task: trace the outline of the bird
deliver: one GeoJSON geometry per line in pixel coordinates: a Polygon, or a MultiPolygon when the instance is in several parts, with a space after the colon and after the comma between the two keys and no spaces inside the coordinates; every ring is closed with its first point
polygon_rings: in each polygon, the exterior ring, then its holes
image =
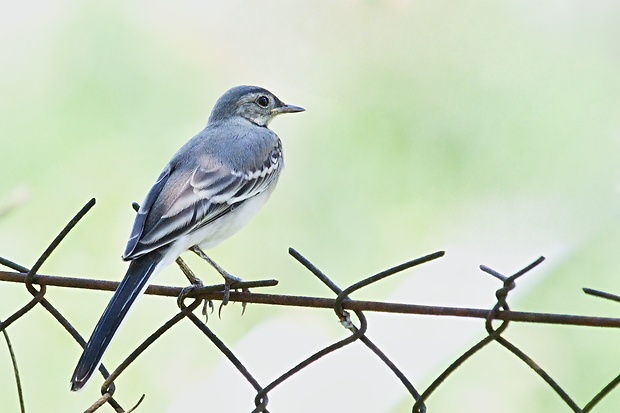
{"type": "Polygon", "coordinates": [[[148,285],[153,276],[187,250],[191,250],[209,262],[225,279],[227,286],[240,280],[225,271],[202,251],[212,248],[236,233],[250,221],[265,203],[274,189],[284,165],[281,139],[267,126],[276,115],[305,111],[302,107],[286,104],[263,87],[242,85],[231,88],[216,101],[205,128],[182,146],[166,165],[139,207],[122,259],[130,262],[126,273],[90,336],[71,378],[71,391],[81,390],[98,368],[107,349],[129,310],[148,285]]]}

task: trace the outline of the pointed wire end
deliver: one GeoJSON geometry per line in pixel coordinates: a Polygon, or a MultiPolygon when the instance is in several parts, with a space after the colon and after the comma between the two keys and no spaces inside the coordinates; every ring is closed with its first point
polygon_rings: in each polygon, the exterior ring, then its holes
{"type": "Polygon", "coordinates": [[[127,413],[131,413],[135,411],[143,401],[145,398],[145,394],[143,394],[138,401],[135,406],[133,406],[129,411],[128,409],[127,413]]]}
{"type": "Polygon", "coordinates": [[[495,270],[485,265],[480,265],[479,267],[481,271],[482,271],[500,280],[501,281],[506,281],[507,277],[495,270]]]}
{"type": "Polygon", "coordinates": [[[545,256],[540,256],[540,257],[524,268],[514,274],[510,277],[513,280],[515,280],[533,269],[539,265],[545,260],[545,256]]]}
{"type": "Polygon", "coordinates": [[[291,247],[289,247],[288,252],[294,259],[301,263],[305,262],[307,261],[304,256],[295,249],[291,247]]]}
{"type": "Polygon", "coordinates": [[[96,203],[96,199],[93,197],[82,207],[74,217],[73,219],[77,221],[74,224],[82,218],[88,212],[89,212],[96,203]]]}
{"type": "Polygon", "coordinates": [[[93,197],[87,202],[75,216],[74,219],[75,220],[79,221],[96,203],[96,199],[93,197]]]}
{"type": "Polygon", "coordinates": [[[582,288],[583,292],[589,295],[591,295],[596,297],[608,299],[613,301],[620,302],[620,296],[602,291],[589,288],[582,288]]]}

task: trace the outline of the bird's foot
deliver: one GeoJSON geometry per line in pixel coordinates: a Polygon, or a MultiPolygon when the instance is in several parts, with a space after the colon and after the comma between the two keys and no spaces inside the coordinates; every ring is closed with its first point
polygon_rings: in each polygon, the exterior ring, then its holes
{"type": "MultiPolygon", "coordinates": [[[[236,290],[233,285],[242,281],[242,279],[238,277],[234,276],[226,271],[214,261],[205,254],[199,246],[194,246],[189,249],[192,251],[204,260],[208,262],[225,280],[222,303],[221,304],[218,311],[218,315],[221,319],[221,312],[222,308],[228,304],[230,297],[230,293],[231,287],[236,290]]],[[[246,304],[247,303],[243,303],[242,306],[243,307],[242,314],[245,312],[246,304]]],[[[249,289],[245,288],[241,290],[244,292],[249,292],[249,289]]]]}
{"type": "Polygon", "coordinates": [[[224,290],[224,294],[222,302],[222,305],[227,305],[229,301],[231,287],[235,284],[242,281],[242,279],[238,277],[232,275],[224,271],[223,270],[221,275],[222,275],[225,281],[224,286],[225,286],[224,290]]]}
{"type": "MultiPolygon", "coordinates": [[[[191,292],[204,286],[200,279],[196,278],[194,282],[190,285],[183,288],[177,298],[177,303],[178,307],[182,309],[184,307],[183,304],[184,299],[188,297],[191,293],[191,292]]],[[[202,313],[208,320],[209,308],[212,314],[214,307],[212,300],[208,299],[204,299],[203,307],[202,309],[202,313]]]]}
{"type": "MultiPolygon", "coordinates": [[[[240,282],[243,280],[240,278],[232,275],[227,272],[222,271],[221,275],[222,275],[225,281],[224,286],[225,286],[224,290],[224,294],[221,305],[218,310],[218,315],[221,319],[221,314],[222,308],[228,304],[230,297],[230,293],[231,289],[236,290],[234,291],[239,291],[239,289],[234,287],[235,284],[240,282]]],[[[247,302],[242,303],[242,316],[245,311],[247,302]]],[[[244,292],[250,292],[248,288],[242,288],[241,291],[244,292]]]]}
{"type": "MultiPolygon", "coordinates": [[[[202,281],[196,276],[182,259],[181,257],[176,258],[176,262],[182,271],[190,281],[191,285],[183,288],[177,299],[177,305],[182,309],[182,304],[184,299],[194,290],[198,288],[203,287],[202,281]]],[[[202,313],[208,321],[208,315],[209,313],[207,309],[208,308],[213,312],[214,308],[212,300],[205,299],[203,304],[202,313]]]]}

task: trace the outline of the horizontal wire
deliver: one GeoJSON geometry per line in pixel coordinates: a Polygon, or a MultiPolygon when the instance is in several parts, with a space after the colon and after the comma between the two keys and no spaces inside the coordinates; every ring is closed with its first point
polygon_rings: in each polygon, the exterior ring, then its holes
{"type": "MultiPolygon", "coordinates": [[[[347,300],[342,303],[344,308],[353,311],[357,310],[390,313],[461,317],[486,319],[491,312],[487,309],[436,306],[373,301],[347,300]]],[[[507,321],[552,324],[599,327],[620,328],[620,318],[514,311],[499,311],[494,318],[507,321]]],[[[230,291],[230,301],[249,303],[301,307],[324,308],[333,310],[337,299],[303,296],[296,296],[230,291]]],[[[41,275],[36,275],[32,283],[50,286],[109,291],[113,291],[118,287],[118,282],[91,279],[41,275]]],[[[195,289],[188,297],[198,297],[208,299],[222,299],[224,284],[203,287],[195,289]]],[[[145,294],[162,296],[177,297],[181,293],[182,287],[150,285],[145,294]]],[[[0,281],[16,282],[21,283],[26,282],[26,273],[0,271],[0,281]]],[[[232,287],[247,288],[252,288],[277,285],[277,280],[263,280],[259,281],[237,283],[232,287]]]]}

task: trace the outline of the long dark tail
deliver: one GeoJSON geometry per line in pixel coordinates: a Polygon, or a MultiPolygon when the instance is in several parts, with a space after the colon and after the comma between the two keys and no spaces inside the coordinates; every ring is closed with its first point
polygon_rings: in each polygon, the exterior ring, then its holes
{"type": "Polygon", "coordinates": [[[82,388],[99,366],[106,350],[132,305],[148,284],[155,268],[161,260],[163,254],[159,251],[154,251],[132,261],[124,278],[118,287],[96,326],[86,346],[76,367],[71,380],[71,390],[76,391],[82,388]]]}

